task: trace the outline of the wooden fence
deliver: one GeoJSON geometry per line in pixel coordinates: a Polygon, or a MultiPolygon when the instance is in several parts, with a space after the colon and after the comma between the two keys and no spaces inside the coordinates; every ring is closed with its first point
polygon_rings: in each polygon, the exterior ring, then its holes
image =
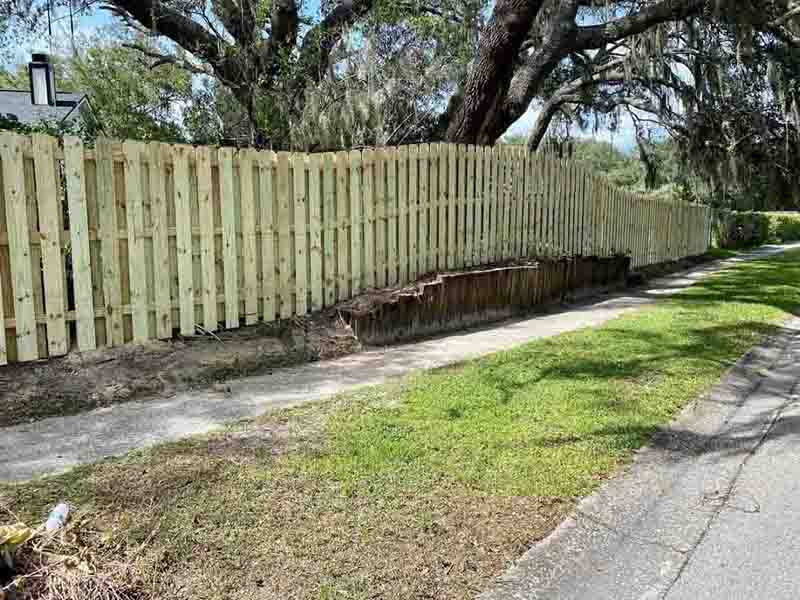
{"type": "Polygon", "coordinates": [[[618,189],[582,165],[528,153],[522,148],[498,145],[492,148],[438,144],[312,155],[101,140],[90,150],[77,138],[25,137],[3,132],[0,136],[1,187],[0,191],[0,364],[63,355],[75,346],[82,351],[134,341],[170,338],[175,330],[186,335],[302,315],[345,300],[368,288],[406,284],[429,272],[453,270],[535,256],[631,254],[634,267],[702,253],[708,248],[710,215],[706,207],[660,201],[618,189]]]}

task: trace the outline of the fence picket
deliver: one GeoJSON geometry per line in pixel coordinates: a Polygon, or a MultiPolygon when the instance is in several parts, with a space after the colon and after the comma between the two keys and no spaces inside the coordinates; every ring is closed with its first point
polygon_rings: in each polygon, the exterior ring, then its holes
{"type": "Polygon", "coordinates": [[[308,272],[306,223],[307,219],[306,166],[309,157],[304,154],[296,154],[292,162],[293,172],[293,190],[294,196],[293,200],[294,220],[294,258],[296,314],[300,316],[305,315],[308,311],[308,272]]]}
{"type": "Polygon", "coordinates": [[[438,208],[437,212],[438,226],[438,253],[437,270],[442,271],[448,268],[448,230],[447,223],[448,201],[448,146],[444,144],[437,144],[437,150],[438,160],[437,164],[438,172],[438,187],[437,194],[438,208]]]}
{"type": "Polygon", "coordinates": [[[334,168],[335,155],[327,152],[323,157],[323,210],[324,254],[323,258],[324,286],[324,306],[332,306],[336,301],[336,250],[335,246],[336,226],[335,212],[336,208],[336,182],[334,168]]]}
{"type": "Polygon", "coordinates": [[[164,167],[162,157],[165,147],[158,143],[152,143],[147,146],[147,153],[149,174],[154,266],[153,270],[155,302],[156,311],[155,316],[156,338],[165,339],[172,337],[172,316],[170,274],[170,259],[168,235],[168,213],[164,175],[164,167]]]}
{"type": "Polygon", "coordinates": [[[242,236],[242,265],[244,284],[243,292],[245,325],[254,325],[258,320],[258,268],[256,222],[256,209],[253,170],[254,151],[247,149],[241,149],[238,154],[238,159],[240,190],[240,217],[242,236]]]}
{"type": "MultiPolygon", "coordinates": [[[[58,169],[54,153],[56,141],[47,136],[36,134],[33,138],[33,152],[41,244],[44,287],[46,307],[48,352],[50,356],[58,356],[66,354],[69,349],[65,310],[66,305],[65,266],[61,248],[61,237],[63,229],[61,221],[61,195],[58,183],[58,169]]],[[[0,329],[4,329],[1,316],[0,329]]],[[[111,340],[110,334],[106,339],[111,340]]],[[[0,292],[0,305],[2,296],[0,292]]]]}
{"type": "Polygon", "coordinates": [[[70,235],[77,330],[77,341],[79,350],[83,351],[96,349],[95,313],[93,303],[92,276],[90,263],[88,217],[86,203],[83,143],[78,137],[66,136],[64,140],[64,162],[70,231],[70,235]]]}
{"type": "Polygon", "coordinates": [[[470,267],[475,264],[475,246],[474,242],[475,228],[475,171],[476,153],[474,145],[469,145],[466,150],[464,163],[465,167],[465,191],[464,195],[465,219],[465,258],[464,262],[465,266],[470,267]]]}
{"type": "Polygon", "coordinates": [[[8,364],[8,350],[6,338],[5,310],[3,298],[4,298],[4,291],[3,289],[4,285],[2,276],[0,276],[0,366],[8,364]]]}
{"type": "Polygon", "coordinates": [[[349,279],[349,256],[350,246],[349,237],[351,226],[349,219],[349,202],[348,189],[349,183],[348,152],[337,152],[336,170],[337,190],[336,194],[337,202],[337,286],[337,300],[341,301],[349,297],[350,292],[349,279]]]}
{"type": "MultiPolygon", "coordinates": [[[[106,333],[107,343],[111,346],[118,346],[124,343],[124,329],[123,325],[119,238],[119,227],[116,203],[115,173],[112,143],[107,139],[101,137],[95,141],[95,155],[97,182],[98,205],[102,261],[103,267],[102,271],[106,333]]],[[[34,139],[34,144],[48,144],[48,138],[43,136],[34,139]]],[[[61,208],[57,206],[58,213],[56,226],[61,230],[61,208]]],[[[41,170],[47,166],[36,164],[37,186],[41,170]]],[[[67,305],[65,298],[61,310],[67,305]]],[[[54,177],[52,184],[54,187],[57,181],[54,177]]],[[[49,158],[42,163],[50,163],[49,158]]],[[[49,145],[53,147],[51,139],[49,145]]],[[[63,263],[63,257],[59,260],[63,263]]]]}
{"type": "Polygon", "coordinates": [[[238,245],[236,207],[234,192],[233,149],[229,148],[219,148],[218,153],[218,170],[219,174],[221,203],[223,252],[223,280],[225,303],[225,326],[230,329],[239,327],[240,319],[240,300],[238,254],[238,245]]]}
{"type": "Polygon", "coordinates": [[[273,151],[259,153],[258,157],[260,170],[261,202],[261,220],[262,284],[263,312],[265,322],[272,322],[278,317],[279,307],[277,302],[278,298],[276,278],[276,261],[275,202],[275,169],[277,161],[277,156],[273,151]]]}
{"type": "Polygon", "coordinates": [[[502,260],[502,249],[503,239],[502,230],[503,226],[502,199],[503,194],[500,174],[502,166],[502,148],[497,144],[492,150],[491,180],[492,210],[492,224],[490,250],[490,261],[495,262],[502,260]]]}
{"type": "Polygon", "coordinates": [[[512,195],[514,224],[513,231],[513,257],[519,257],[522,253],[522,245],[524,221],[523,215],[524,207],[524,188],[523,157],[523,148],[514,148],[513,157],[513,197],[512,195]]]}
{"type": "Polygon", "coordinates": [[[0,139],[0,157],[2,164],[10,259],[13,266],[13,285],[16,339],[18,360],[23,361],[35,360],[39,358],[36,319],[34,301],[34,285],[33,264],[30,240],[30,229],[24,172],[24,157],[22,145],[23,138],[15,134],[3,133],[0,139]]]}
{"type": "Polygon", "coordinates": [[[520,257],[528,257],[531,253],[529,247],[531,237],[530,231],[532,200],[531,157],[530,153],[526,152],[522,152],[521,163],[522,167],[521,171],[523,179],[522,188],[522,229],[520,253],[520,257]]]}
{"type": "Polygon", "coordinates": [[[447,202],[447,248],[446,269],[453,269],[457,267],[456,257],[457,253],[457,197],[458,183],[457,179],[458,167],[458,146],[450,143],[447,147],[447,190],[446,194],[447,202]]]}
{"type": "Polygon", "coordinates": [[[408,146],[400,147],[397,154],[398,161],[397,172],[398,183],[397,190],[397,234],[398,281],[408,281],[410,272],[409,265],[409,233],[408,228],[409,206],[409,151],[408,146]]]}
{"type": "Polygon", "coordinates": [[[387,193],[386,197],[387,223],[387,239],[388,247],[387,251],[388,273],[387,285],[394,285],[398,283],[399,262],[398,257],[399,252],[398,247],[398,149],[389,148],[387,152],[387,193]]]}
{"type": "Polygon", "coordinates": [[[141,156],[144,145],[138,142],[125,142],[122,147],[125,158],[125,179],[129,268],[130,276],[130,302],[132,310],[133,336],[134,341],[141,342],[146,341],[150,338],[144,235],[144,212],[142,190],[141,156]]]}
{"type": "MultiPolygon", "coordinates": [[[[179,321],[181,336],[191,336],[195,334],[195,289],[193,275],[192,248],[192,237],[190,187],[189,154],[193,152],[192,147],[181,145],[172,146],[172,155],[176,228],[179,321]]],[[[234,324],[228,324],[227,327],[238,327],[238,318],[234,324]]],[[[226,299],[230,298],[226,285],[226,299]]],[[[225,211],[225,203],[223,203],[223,215],[225,211]]],[[[227,261],[225,267],[227,272],[228,266],[227,261]]],[[[228,205],[233,206],[232,200],[228,205]]],[[[232,194],[227,197],[232,199],[232,194]]]]}
{"type": "Polygon", "coordinates": [[[321,158],[318,153],[309,157],[309,184],[308,197],[309,207],[308,211],[309,217],[309,231],[310,241],[309,250],[311,303],[310,308],[313,312],[321,309],[323,305],[323,289],[322,266],[323,253],[322,242],[322,208],[321,179],[321,158]]]}
{"type": "Polygon", "coordinates": [[[429,178],[429,146],[425,144],[419,147],[418,156],[419,160],[418,169],[418,182],[419,188],[418,195],[419,207],[417,244],[419,274],[425,274],[431,270],[429,259],[430,238],[431,234],[429,228],[430,221],[429,216],[430,200],[429,193],[430,189],[429,178]]]}
{"type": "Polygon", "coordinates": [[[196,163],[200,233],[202,290],[201,297],[203,308],[203,326],[206,331],[213,332],[217,330],[219,325],[217,292],[215,227],[213,197],[213,187],[211,164],[211,150],[207,147],[198,147],[195,154],[196,163]]]}
{"type": "Polygon", "coordinates": [[[362,153],[362,169],[363,177],[362,194],[364,218],[363,254],[364,260],[363,285],[365,289],[371,289],[375,287],[375,255],[376,251],[375,240],[375,223],[376,219],[375,208],[375,190],[374,173],[375,151],[368,149],[362,153]]]}
{"type": "Polygon", "coordinates": [[[363,243],[363,213],[362,186],[363,168],[361,151],[353,150],[349,154],[350,174],[349,186],[350,206],[350,263],[349,267],[351,284],[351,295],[357,295],[363,291],[362,253],[363,243]]]}
{"type": "Polygon", "coordinates": [[[406,281],[413,281],[417,279],[420,273],[419,262],[419,246],[418,242],[419,222],[418,167],[418,162],[419,150],[417,146],[410,146],[408,152],[408,193],[407,200],[408,222],[408,275],[406,281]]]}
{"type": "Polygon", "coordinates": [[[456,268],[463,268],[466,263],[466,214],[468,209],[467,182],[467,147],[463,145],[457,145],[456,206],[456,268]]]}
{"type": "Polygon", "coordinates": [[[291,238],[291,216],[292,212],[290,192],[290,153],[280,152],[277,156],[277,193],[278,217],[276,233],[278,237],[278,253],[277,260],[279,280],[279,313],[281,319],[286,319],[292,316],[294,308],[293,297],[292,270],[293,258],[291,254],[292,247],[291,238]]]}
{"type": "Polygon", "coordinates": [[[493,154],[491,148],[485,147],[482,149],[483,159],[483,171],[482,204],[483,209],[482,220],[482,239],[481,256],[482,264],[488,264],[492,257],[492,248],[493,222],[494,216],[492,212],[493,208],[492,201],[494,195],[492,192],[493,154]]]}
{"type": "Polygon", "coordinates": [[[376,250],[375,254],[376,286],[383,289],[387,284],[387,216],[386,193],[386,163],[384,150],[376,150],[375,155],[374,182],[375,206],[375,238],[376,250]]]}

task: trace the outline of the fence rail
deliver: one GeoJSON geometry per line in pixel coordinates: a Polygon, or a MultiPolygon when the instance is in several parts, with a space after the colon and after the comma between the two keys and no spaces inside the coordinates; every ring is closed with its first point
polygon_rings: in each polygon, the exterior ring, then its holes
{"type": "Polygon", "coordinates": [[[100,139],[90,150],[78,138],[66,137],[62,147],[54,137],[0,135],[0,300],[0,364],[63,355],[75,346],[82,351],[134,341],[170,338],[177,329],[184,335],[306,314],[349,298],[368,288],[406,284],[429,272],[459,269],[536,256],[630,254],[635,267],[703,253],[708,248],[710,215],[705,207],[657,200],[616,188],[578,163],[561,161],[507,145],[490,148],[437,144],[308,155],[100,139]]]}

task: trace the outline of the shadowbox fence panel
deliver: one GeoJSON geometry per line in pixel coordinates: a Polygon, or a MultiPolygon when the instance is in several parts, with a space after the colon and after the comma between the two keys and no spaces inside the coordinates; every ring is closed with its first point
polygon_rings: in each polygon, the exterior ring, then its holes
{"type": "Polygon", "coordinates": [[[366,289],[407,284],[429,272],[462,269],[531,257],[630,254],[634,268],[703,253],[709,247],[710,217],[707,207],[663,201],[618,189],[580,164],[527,152],[524,148],[499,145],[491,148],[437,144],[308,155],[100,139],[89,149],[79,139],[1,133],[0,142],[0,363],[28,361],[106,346],[208,332],[303,315],[350,298],[366,289]]]}

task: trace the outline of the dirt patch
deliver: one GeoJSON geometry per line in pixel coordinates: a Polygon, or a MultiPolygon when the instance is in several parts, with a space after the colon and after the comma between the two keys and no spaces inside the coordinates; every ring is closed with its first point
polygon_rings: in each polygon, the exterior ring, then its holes
{"type": "Polygon", "coordinates": [[[187,389],[209,386],[235,378],[269,372],[273,369],[314,360],[332,358],[357,351],[359,345],[350,331],[334,311],[278,325],[261,325],[220,333],[213,337],[188,338],[109,348],[83,353],[73,352],[64,357],[31,363],[15,363],[0,368],[0,428],[53,416],[74,414],[136,399],[165,398],[187,389]]]}

